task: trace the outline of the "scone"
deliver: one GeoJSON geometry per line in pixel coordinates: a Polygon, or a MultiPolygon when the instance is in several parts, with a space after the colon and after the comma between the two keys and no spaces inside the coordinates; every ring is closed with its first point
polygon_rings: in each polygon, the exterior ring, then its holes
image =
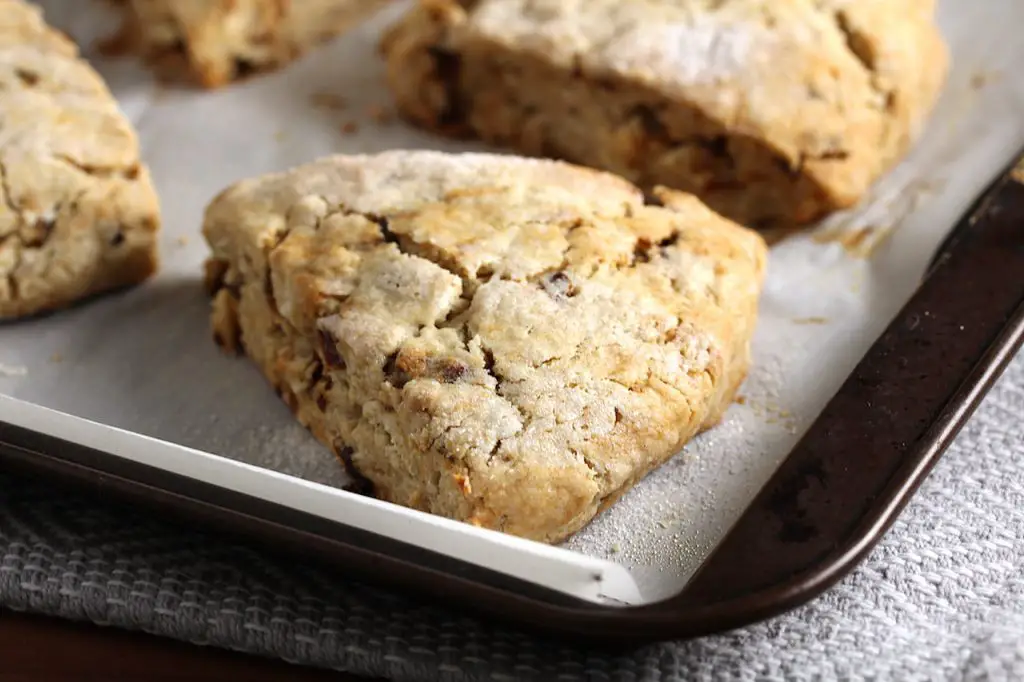
{"type": "Polygon", "coordinates": [[[160,223],[158,199],[145,166],[141,162],[137,136],[99,75],[78,56],[76,45],[46,25],[38,9],[19,0],[0,0],[0,187],[4,196],[0,208],[0,319],[27,316],[62,308],[92,295],[140,283],[153,274],[158,265],[157,239],[160,223]]]}
{"type": "Polygon", "coordinates": [[[332,156],[286,172],[240,182],[221,193],[206,209],[203,231],[213,253],[208,265],[215,337],[223,346],[248,353],[299,419],[346,464],[351,474],[384,500],[511,534],[554,543],[574,533],[700,431],[719,421],[747,372],[767,249],[762,237],[720,217],[690,195],[661,190],[657,202],[617,177],[552,161],[483,154],[450,155],[428,151],[393,151],[374,156],[332,156]]]}
{"type": "Polygon", "coordinates": [[[717,0],[421,0],[386,34],[382,44],[390,83],[402,115],[418,125],[452,135],[473,136],[531,155],[558,158],[617,173],[645,188],[659,184],[694,193],[719,213],[753,228],[793,228],[858,202],[877,178],[899,160],[919,134],[940,92],[948,69],[947,49],[933,19],[935,0],[717,0]]]}
{"type": "Polygon", "coordinates": [[[156,63],[164,76],[176,76],[182,71],[204,87],[215,88],[254,72],[276,69],[296,59],[309,49],[340,33],[384,6],[389,0],[129,0],[129,29],[144,55],[156,63]]]}

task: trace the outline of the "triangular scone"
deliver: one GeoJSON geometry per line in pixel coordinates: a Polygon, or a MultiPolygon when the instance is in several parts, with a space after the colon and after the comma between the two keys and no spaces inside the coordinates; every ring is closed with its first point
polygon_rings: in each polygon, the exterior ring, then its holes
{"type": "Polygon", "coordinates": [[[718,216],[690,195],[666,192],[648,203],[634,186],[616,177],[556,162],[483,154],[452,155],[428,151],[392,151],[373,156],[331,156],[286,172],[240,182],[221,193],[207,208],[203,230],[213,253],[207,267],[218,343],[249,354],[304,425],[338,454],[353,475],[385,500],[528,538],[556,542],[575,532],[700,431],[718,422],[747,372],[767,249],[761,237],[718,216]]]}
{"type": "Polygon", "coordinates": [[[45,24],[38,9],[19,0],[0,0],[0,192],[0,319],[20,317],[58,309],[95,294],[138,283],[148,278],[158,267],[157,238],[160,222],[158,199],[142,161],[135,132],[98,74],[78,54],[75,44],[45,24]]]}
{"type": "Polygon", "coordinates": [[[251,73],[272,70],[290,63],[308,50],[341,33],[360,21],[369,17],[390,0],[129,0],[125,5],[129,13],[125,39],[138,46],[145,56],[156,63],[163,76],[176,76],[182,71],[205,87],[214,89],[251,73]]]}
{"type": "Polygon", "coordinates": [[[459,135],[470,134],[525,154],[562,159],[614,172],[645,187],[663,185],[694,193],[719,213],[754,228],[792,228],[858,202],[877,178],[898,162],[919,136],[947,77],[950,55],[935,20],[934,0],[418,0],[383,40],[389,81],[403,116],[425,127],[459,135]]]}

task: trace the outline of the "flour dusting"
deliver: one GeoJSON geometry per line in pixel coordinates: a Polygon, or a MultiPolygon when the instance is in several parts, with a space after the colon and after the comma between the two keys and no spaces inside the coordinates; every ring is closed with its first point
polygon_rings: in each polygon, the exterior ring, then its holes
{"type": "Polygon", "coordinates": [[[737,78],[747,71],[752,63],[767,53],[767,44],[770,34],[759,26],[747,23],[729,23],[712,16],[695,18],[687,22],[674,22],[656,25],[646,23],[634,25],[611,40],[605,48],[605,56],[616,70],[648,73],[677,84],[696,85],[737,78]]]}
{"type": "Polygon", "coordinates": [[[27,368],[22,366],[12,366],[0,364],[0,377],[19,377],[27,375],[27,368]]]}

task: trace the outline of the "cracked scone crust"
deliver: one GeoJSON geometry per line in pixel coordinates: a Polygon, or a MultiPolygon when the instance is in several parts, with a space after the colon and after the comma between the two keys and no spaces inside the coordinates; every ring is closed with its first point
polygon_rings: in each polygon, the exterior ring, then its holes
{"type": "Polygon", "coordinates": [[[697,194],[717,212],[754,228],[792,228],[856,203],[879,176],[899,160],[917,137],[940,92],[948,67],[947,49],[933,19],[935,0],[790,0],[784,3],[767,0],[421,0],[387,33],[382,43],[390,85],[403,116],[424,127],[458,136],[470,135],[532,155],[558,158],[613,172],[646,187],[660,184],[697,194]]]}
{"type": "Polygon", "coordinates": [[[746,374],[767,250],[760,236],[718,216],[689,194],[660,192],[662,206],[647,205],[640,191],[619,178],[556,162],[492,155],[397,151],[373,156],[332,156],[284,173],[241,182],[220,194],[207,209],[203,230],[213,253],[208,265],[215,337],[229,349],[245,349],[303,424],[339,455],[354,476],[387,501],[541,541],[557,542],[576,531],[699,431],[717,423],[746,374]]]}
{"type": "Polygon", "coordinates": [[[158,201],[147,170],[141,163],[136,135],[103,82],[66,37],[45,24],[39,10],[18,0],[0,0],[0,192],[0,319],[27,316],[62,308],[92,295],[135,284],[147,279],[157,268],[158,201]]]}
{"type": "Polygon", "coordinates": [[[357,22],[370,16],[391,0],[129,0],[128,37],[156,65],[162,76],[177,77],[183,73],[207,88],[217,88],[249,74],[279,68],[295,60],[308,50],[343,32],[357,22]]]}

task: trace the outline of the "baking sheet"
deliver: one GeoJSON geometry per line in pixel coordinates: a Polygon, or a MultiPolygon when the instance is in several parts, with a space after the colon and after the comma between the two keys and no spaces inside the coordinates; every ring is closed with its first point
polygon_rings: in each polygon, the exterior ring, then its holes
{"type": "MultiPolygon", "coordinates": [[[[222,187],[244,177],[289,167],[332,152],[376,152],[390,148],[486,149],[474,143],[454,143],[414,130],[394,119],[375,46],[380,31],[407,3],[401,2],[359,30],[313,52],[291,68],[213,93],[162,86],[133,58],[104,59],[95,48],[96,39],[116,30],[117,16],[100,0],[43,0],[50,21],[78,39],[111,86],[137,127],[162,200],[165,224],[161,245],[164,263],[160,275],[143,287],[47,318],[0,326],[0,392],[54,409],[329,485],[342,485],[347,481],[335,458],[302,429],[250,363],[221,354],[210,339],[207,302],[201,287],[201,264],[207,252],[199,232],[203,207],[222,187]]],[[[773,248],[750,376],[723,425],[703,435],[565,545],[570,550],[619,562],[632,572],[646,601],[674,595],[744,508],[916,286],[934,248],[975,197],[1024,142],[1024,71],[1024,42],[1016,35],[1024,22],[1024,5],[1015,0],[942,0],[939,20],[953,49],[953,69],[942,99],[922,141],[857,210],[834,217],[813,231],[786,239],[773,248]]]]}

